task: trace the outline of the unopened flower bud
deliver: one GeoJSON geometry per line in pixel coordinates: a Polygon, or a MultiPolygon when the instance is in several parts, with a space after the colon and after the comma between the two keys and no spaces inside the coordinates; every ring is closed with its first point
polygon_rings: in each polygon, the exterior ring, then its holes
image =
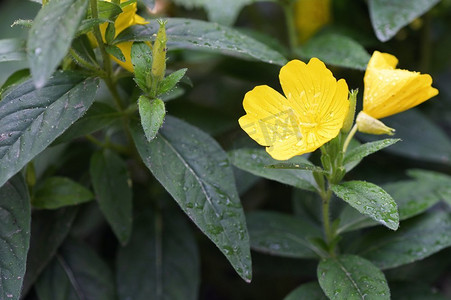
{"type": "Polygon", "coordinates": [[[347,116],[343,124],[343,126],[341,130],[342,132],[347,133],[350,131],[354,121],[356,105],[356,100],[358,92],[358,89],[354,90],[351,90],[349,94],[349,108],[347,116]]]}
{"type": "Polygon", "coordinates": [[[359,131],[365,133],[377,135],[385,134],[389,135],[393,135],[395,131],[396,130],[387,126],[376,118],[374,118],[362,111],[357,115],[356,123],[359,131]]]}
{"type": "Polygon", "coordinates": [[[165,26],[166,22],[159,20],[160,27],[157,34],[153,47],[152,54],[153,58],[151,71],[152,79],[154,83],[154,88],[156,88],[163,79],[165,74],[166,64],[166,45],[167,39],[166,35],[165,26]]]}

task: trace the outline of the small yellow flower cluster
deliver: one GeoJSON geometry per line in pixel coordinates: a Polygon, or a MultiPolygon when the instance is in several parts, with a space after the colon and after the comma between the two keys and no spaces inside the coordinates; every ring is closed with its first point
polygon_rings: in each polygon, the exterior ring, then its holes
{"type": "MultiPolygon", "coordinates": [[[[348,93],[348,86],[343,79],[336,81],[332,74],[318,58],[312,58],[308,64],[295,60],[291,61],[281,68],[279,78],[285,97],[268,86],[258,86],[246,94],[243,103],[246,115],[240,118],[239,123],[243,130],[260,145],[265,146],[267,151],[275,160],[286,160],[294,156],[314,151],[338,135],[347,116],[349,108],[348,93]]],[[[364,91],[363,110],[358,115],[356,122],[359,131],[374,134],[391,134],[393,130],[384,125],[379,119],[407,110],[425,101],[438,94],[438,90],[432,87],[432,80],[430,75],[405,70],[395,69],[398,60],[392,55],[375,51],[370,60],[364,78],[365,87],[364,91]]]]}

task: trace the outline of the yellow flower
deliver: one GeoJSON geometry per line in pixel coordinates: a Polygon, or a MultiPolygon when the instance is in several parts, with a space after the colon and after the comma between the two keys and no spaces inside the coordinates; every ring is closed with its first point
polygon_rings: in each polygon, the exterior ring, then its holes
{"type": "Polygon", "coordinates": [[[329,23],[331,18],[331,0],[298,0],[295,4],[294,10],[295,18],[295,22],[298,34],[298,38],[300,43],[304,43],[306,41],[325,25],[329,23]]]}
{"type": "Polygon", "coordinates": [[[243,106],[247,114],[239,119],[240,126],[249,136],[262,146],[267,146],[266,151],[276,160],[286,160],[294,156],[313,151],[337,136],[342,127],[349,108],[348,93],[348,86],[342,78],[337,82],[333,75],[319,59],[313,58],[306,64],[298,60],[292,60],[280,69],[279,78],[285,97],[273,89],[265,85],[256,87],[244,95],[243,106]]]}
{"type": "MultiPolygon", "coordinates": [[[[438,94],[438,90],[432,87],[432,79],[430,75],[395,68],[398,62],[397,58],[392,55],[375,51],[370,60],[364,78],[363,113],[360,113],[357,118],[357,124],[360,131],[375,134],[389,133],[390,130],[380,128],[371,133],[371,126],[367,123],[377,121],[372,119],[379,119],[402,112],[420,104],[425,101],[438,94]],[[363,119],[370,120],[367,122],[363,119]]],[[[384,125],[379,121],[375,123],[384,125]]]]}
{"type": "MultiPolygon", "coordinates": [[[[119,14],[114,23],[115,29],[115,37],[121,33],[124,30],[129,27],[137,24],[141,25],[149,23],[142,17],[136,14],[137,8],[137,3],[135,2],[122,7],[122,12],[119,14]]],[[[127,70],[133,73],[133,66],[131,60],[131,49],[133,42],[123,42],[116,45],[119,49],[120,48],[126,60],[123,62],[117,59],[113,56],[111,56],[113,60],[127,70]]],[[[101,32],[103,41],[106,42],[105,38],[105,34],[108,24],[107,22],[100,25],[101,32]]],[[[127,2],[129,0],[121,0],[121,3],[127,2]]],[[[107,0],[105,1],[111,2],[111,0],[107,0]]]]}

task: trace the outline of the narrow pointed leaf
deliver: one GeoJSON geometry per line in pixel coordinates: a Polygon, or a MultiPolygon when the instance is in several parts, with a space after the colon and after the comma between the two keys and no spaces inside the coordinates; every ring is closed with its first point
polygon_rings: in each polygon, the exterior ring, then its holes
{"type": "Polygon", "coordinates": [[[40,88],[43,87],[69,50],[73,37],[74,37],[79,25],[85,14],[88,6],[88,0],[54,0],[48,2],[39,12],[34,21],[29,33],[27,45],[27,54],[32,76],[36,87],[40,88]]]}
{"type": "MultiPolygon", "coordinates": [[[[233,164],[237,167],[253,174],[259,176],[297,187],[304,190],[315,191],[316,184],[311,171],[301,170],[286,170],[267,168],[265,166],[278,164],[280,162],[270,157],[270,156],[267,152],[261,149],[240,149],[229,152],[229,156],[233,164]]],[[[299,164],[311,164],[308,160],[303,157],[295,157],[287,161],[288,163],[299,164]]]]}
{"type": "MultiPolygon", "coordinates": [[[[167,46],[170,50],[183,49],[203,50],[247,59],[253,59],[277,65],[283,65],[288,61],[281,54],[262,43],[231,28],[214,23],[190,19],[176,18],[167,18],[166,30],[168,42],[167,46]]],[[[134,41],[153,41],[159,28],[158,22],[155,19],[148,24],[141,26],[135,26],[125,30],[115,39],[115,43],[118,43],[129,40],[134,41]]]]}
{"type": "Polygon", "coordinates": [[[322,237],[322,233],[320,229],[301,219],[292,216],[274,212],[265,212],[253,212],[247,215],[247,220],[252,249],[273,255],[298,258],[317,258],[320,254],[320,250],[308,240],[312,238],[322,237]]]}
{"type": "Polygon", "coordinates": [[[390,195],[380,187],[369,182],[357,181],[351,181],[331,186],[332,191],[339,197],[363,214],[367,215],[378,222],[395,231],[399,225],[399,217],[397,205],[390,195]]]}
{"type": "Polygon", "coordinates": [[[31,80],[25,82],[8,91],[0,102],[0,186],[49,145],[73,123],[84,114],[93,102],[97,88],[98,80],[91,78],[86,79],[73,73],[62,72],[51,78],[46,86],[38,90],[34,86],[31,80]]]}
{"type": "Polygon", "coordinates": [[[30,247],[27,260],[27,265],[22,292],[22,296],[25,296],[38,277],[57,252],[57,250],[66,238],[77,213],[78,209],[77,207],[68,207],[56,210],[35,210],[32,215],[31,234],[30,247]]]}
{"type": "Polygon", "coordinates": [[[116,295],[114,279],[113,275],[107,264],[91,249],[87,246],[75,240],[69,239],[62,246],[53,260],[46,268],[36,283],[36,291],[39,299],[66,300],[78,299],[91,300],[107,300],[116,299],[116,295]]]}
{"type": "Polygon", "coordinates": [[[309,282],[311,283],[307,283],[303,284],[294,290],[288,295],[283,299],[285,300],[325,300],[329,299],[324,295],[324,293],[318,283],[319,282],[309,282]]]}
{"type": "Polygon", "coordinates": [[[247,281],[251,281],[251,265],[249,241],[244,214],[236,189],[232,170],[226,154],[215,140],[200,130],[188,124],[173,117],[167,116],[164,125],[155,139],[148,143],[139,125],[132,128],[132,134],[137,148],[145,164],[157,179],[173,197],[184,211],[205,234],[213,241],[228,259],[240,276],[247,281]]]}
{"type": "Polygon", "coordinates": [[[116,236],[123,245],[126,244],[130,237],[132,226],[132,190],[128,183],[130,179],[127,173],[127,169],[124,161],[117,155],[110,151],[96,153],[91,157],[90,172],[92,182],[98,203],[101,210],[116,236]]]}
{"type": "Polygon", "coordinates": [[[139,112],[141,120],[141,124],[148,142],[149,141],[153,140],[156,136],[160,128],[163,124],[164,119],[166,114],[165,105],[163,101],[157,98],[152,100],[145,96],[140,96],[138,100],[138,104],[139,112]]]}
{"type": "Polygon", "coordinates": [[[440,1],[438,0],[399,0],[395,1],[389,0],[368,0],[369,7],[372,24],[377,37],[380,41],[384,42],[390,39],[403,27],[422,15],[440,1]]]}
{"type": "Polygon", "coordinates": [[[426,213],[415,218],[405,221],[397,232],[389,232],[376,228],[366,233],[365,238],[358,243],[354,248],[357,253],[373,262],[378,267],[384,269],[392,268],[419,260],[427,257],[447,247],[451,246],[451,214],[442,212],[436,213],[426,213]]]}
{"type": "Polygon", "coordinates": [[[26,52],[25,41],[20,39],[3,39],[1,40],[0,41],[0,62],[13,61],[18,61],[26,59],[26,52]]]}
{"type": "Polygon", "coordinates": [[[321,168],[310,163],[277,163],[279,164],[274,164],[265,166],[266,168],[275,169],[294,169],[312,171],[322,173],[326,172],[321,168]]]}
{"type": "Polygon", "coordinates": [[[370,262],[365,259],[358,256],[349,255],[323,259],[320,263],[317,270],[317,274],[319,281],[321,287],[327,296],[332,300],[360,300],[377,299],[379,300],[390,299],[390,291],[384,275],[379,269],[370,262]]]}
{"type": "Polygon", "coordinates": [[[0,213],[1,217],[0,236],[0,299],[9,299],[16,300],[20,298],[23,279],[25,272],[27,254],[29,246],[30,234],[30,217],[31,213],[30,204],[27,187],[22,176],[18,174],[7,182],[4,186],[0,188],[0,213]]]}
{"type": "Polygon", "coordinates": [[[148,82],[152,65],[152,49],[145,43],[140,43],[136,42],[132,44],[131,53],[131,59],[134,69],[135,81],[141,90],[148,92],[148,88],[149,88],[152,82],[148,82]]]}
{"type": "Polygon", "coordinates": [[[200,283],[200,261],[196,242],[192,233],[182,214],[177,211],[156,212],[146,209],[138,214],[135,219],[134,228],[131,240],[127,246],[120,249],[117,258],[117,279],[119,299],[146,300],[150,299],[163,300],[180,299],[193,300],[198,299],[198,290],[200,283]]]}
{"type": "Polygon", "coordinates": [[[380,150],[390,146],[401,140],[399,139],[386,139],[377,141],[366,143],[352,149],[347,152],[344,158],[343,162],[347,171],[349,171],[355,167],[363,158],[380,150]]]}
{"type": "Polygon", "coordinates": [[[32,204],[34,207],[48,209],[54,209],[66,206],[77,205],[94,199],[94,196],[91,191],[78,183],[66,177],[48,177],[41,186],[38,187],[32,200],[32,204]]]}
{"type": "Polygon", "coordinates": [[[183,68],[172,73],[163,79],[163,80],[159,89],[158,94],[163,94],[168,92],[175,87],[178,82],[183,78],[186,73],[187,69],[183,68]]]}

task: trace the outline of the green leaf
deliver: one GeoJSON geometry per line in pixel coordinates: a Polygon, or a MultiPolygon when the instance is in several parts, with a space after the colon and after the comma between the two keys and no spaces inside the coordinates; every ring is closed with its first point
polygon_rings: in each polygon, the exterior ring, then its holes
{"type": "Polygon", "coordinates": [[[159,88],[158,94],[164,94],[168,92],[175,87],[178,82],[183,78],[187,70],[186,68],[183,68],[172,73],[164,78],[159,88]]]}
{"type": "MultiPolygon", "coordinates": [[[[421,177],[415,180],[407,180],[386,184],[382,188],[389,193],[398,205],[399,219],[404,220],[422,213],[441,200],[445,191],[451,189],[451,177],[433,172],[429,172],[431,181],[425,180],[421,177]]],[[[354,209],[350,207],[346,207],[340,215],[340,226],[338,232],[350,231],[370,226],[378,225],[378,223],[367,217],[359,213],[354,209]]],[[[419,176],[427,171],[417,171],[419,176]]],[[[408,172],[408,174],[412,176],[414,173],[408,172]]]]}
{"type": "Polygon", "coordinates": [[[155,4],[155,0],[140,0],[147,8],[152,9],[154,8],[155,4]]]}
{"type": "Polygon", "coordinates": [[[91,249],[87,246],[70,238],[62,246],[56,256],[43,272],[36,283],[35,288],[39,299],[65,300],[68,299],[104,300],[116,299],[115,284],[113,275],[107,264],[91,249]]]}
{"type": "Polygon", "coordinates": [[[345,155],[343,163],[347,171],[349,171],[359,164],[362,159],[367,156],[392,145],[401,140],[399,139],[386,139],[377,141],[366,143],[352,149],[348,151],[345,155]]]}
{"type": "Polygon", "coordinates": [[[117,59],[122,62],[125,62],[126,60],[126,59],[120,48],[116,46],[108,45],[105,48],[106,52],[111,55],[117,59]]]}
{"type": "Polygon", "coordinates": [[[390,283],[392,299],[401,300],[446,300],[447,298],[443,295],[437,291],[436,287],[429,286],[421,282],[397,282],[395,283],[390,283]]]}
{"type": "Polygon", "coordinates": [[[86,12],[88,4],[87,0],[56,0],[50,2],[43,6],[36,17],[30,30],[27,45],[27,54],[33,80],[37,88],[42,88],[69,50],[72,40],[76,33],[78,27],[86,12]]]}
{"type": "Polygon", "coordinates": [[[25,60],[26,58],[26,50],[25,41],[20,39],[1,39],[0,42],[0,62],[13,61],[18,61],[25,60]]]}
{"type": "Polygon", "coordinates": [[[365,70],[370,57],[367,51],[358,43],[352,39],[344,35],[332,34],[331,33],[316,36],[311,39],[297,51],[301,57],[309,58],[316,57],[323,61],[324,63],[336,66],[350,68],[352,69],[365,70]]]}
{"type": "Polygon", "coordinates": [[[70,141],[75,138],[90,134],[92,133],[108,127],[116,121],[120,120],[122,114],[116,110],[108,104],[101,102],[94,102],[85,115],[78,120],[67,129],[61,136],[57,138],[53,144],[57,144],[70,141]]]}
{"type": "Polygon", "coordinates": [[[149,141],[153,140],[156,136],[160,128],[163,124],[164,120],[166,114],[165,105],[163,101],[157,98],[152,100],[145,96],[140,96],[138,100],[139,113],[140,115],[142,128],[143,128],[147,140],[149,141]]]}
{"type": "MultiPolygon", "coordinates": [[[[105,19],[114,21],[119,14],[123,12],[120,6],[112,2],[106,1],[99,1],[97,2],[98,8],[98,17],[101,19],[105,19]]],[[[89,8],[89,15],[90,13],[90,6],[89,8]]]]}
{"type": "Polygon", "coordinates": [[[152,49],[145,43],[139,43],[135,42],[132,46],[131,51],[131,60],[134,68],[135,80],[140,89],[146,92],[150,92],[148,90],[150,86],[150,82],[147,81],[150,75],[152,64],[152,49]]]}
{"type": "Polygon", "coordinates": [[[30,218],[31,214],[30,203],[27,187],[22,176],[19,174],[9,180],[5,185],[0,188],[0,213],[1,217],[0,238],[0,298],[17,300],[20,296],[23,279],[25,272],[26,262],[30,236],[30,218]]]}
{"type": "Polygon", "coordinates": [[[93,101],[97,90],[98,80],[91,78],[86,79],[73,73],[63,72],[51,78],[46,86],[37,90],[30,79],[5,93],[3,99],[0,103],[0,186],[49,145],[73,123],[85,113],[93,101]]]}
{"type": "MultiPolygon", "coordinates": [[[[412,109],[383,120],[385,125],[396,129],[396,137],[402,139],[402,142],[396,144],[386,149],[388,152],[406,157],[415,160],[451,165],[451,141],[445,132],[417,110],[412,109]]],[[[366,135],[358,135],[365,140],[370,141],[376,139],[374,136],[366,135]]]]}
{"type": "Polygon", "coordinates": [[[368,259],[381,269],[389,269],[423,259],[447,247],[451,246],[451,215],[443,212],[437,213],[426,213],[412,219],[405,221],[397,232],[388,232],[380,228],[376,228],[366,233],[364,238],[352,248],[360,255],[368,259]]]}
{"type": "Polygon", "coordinates": [[[321,254],[321,250],[308,241],[312,238],[322,237],[322,233],[320,229],[301,219],[288,215],[275,212],[262,212],[252,212],[246,216],[251,244],[252,249],[273,255],[297,258],[316,258],[321,254]]]}
{"type": "Polygon", "coordinates": [[[236,189],[232,170],[226,154],[215,140],[200,130],[171,116],[167,116],[164,125],[155,139],[148,143],[139,125],[133,126],[132,133],[136,146],[145,164],[151,171],[157,180],[161,183],[177,202],[183,210],[206,235],[213,241],[228,259],[240,276],[247,281],[251,281],[251,265],[249,241],[244,214],[236,189]]]}
{"type": "MultiPolygon", "coordinates": [[[[71,54],[75,62],[80,64],[80,63],[88,64],[93,67],[100,70],[101,68],[98,63],[93,49],[92,48],[91,43],[87,35],[81,35],[76,38],[72,41],[71,48],[71,54]]],[[[84,67],[84,65],[81,66],[84,67]]]]}
{"type": "MultiPolygon", "coordinates": [[[[167,45],[170,50],[183,49],[204,50],[247,59],[253,59],[277,65],[283,65],[288,61],[281,54],[261,43],[233,29],[217,24],[198,20],[178,18],[168,18],[166,26],[167,38],[168,42],[167,45]]],[[[131,27],[125,30],[116,38],[115,43],[131,40],[132,41],[153,41],[160,25],[156,20],[152,20],[149,24],[131,27]]]]}
{"type": "Polygon", "coordinates": [[[230,26],[235,22],[240,12],[243,7],[252,3],[257,0],[231,0],[227,1],[227,5],[228,6],[224,7],[222,0],[174,0],[174,3],[181,5],[189,9],[196,7],[201,7],[205,9],[207,13],[208,17],[210,21],[225,25],[230,26]]]}
{"type": "Polygon", "coordinates": [[[387,0],[369,0],[369,8],[372,24],[377,37],[380,41],[384,42],[390,39],[403,27],[430,10],[433,6],[439,2],[439,0],[399,0],[395,1],[387,0]]]}
{"type": "Polygon", "coordinates": [[[307,283],[303,284],[294,290],[288,295],[283,299],[285,300],[325,300],[329,299],[324,295],[324,293],[318,283],[319,282],[309,282],[311,283],[307,283]]]}
{"type": "Polygon", "coordinates": [[[294,169],[312,171],[322,173],[326,172],[321,168],[310,163],[277,163],[279,164],[274,164],[265,166],[266,168],[275,169],[294,169]]]}
{"type": "Polygon", "coordinates": [[[373,219],[387,227],[393,230],[397,230],[399,225],[399,218],[397,205],[390,195],[380,187],[369,182],[357,181],[351,181],[331,186],[332,191],[339,197],[356,209],[361,213],[369,216],[373,219]]]}
{"type": "Polygon", "coordinates": [[[88,189],[76,182],[66,177],[50,177],[45,180],[43,184],[39,186],[32,200],[32,204],[34,207],[48,209],[54,209],[66,206],[77,205],[91,200],[95,197],[88,189]]]}
{"type": "Polygon", "coordinates": [[[446,174],[429,171],[417,169],[407,170],[408,175],[418,180],[427,184],[437,193],[439,197],[450,205],[451,205],[451,176],[446,175],[446,174]]]}
{"type": "Polygon", "coordinates": [[[2,95],[5,91],[23,82],[29,78],[30,74],[29,69],[22,69],[17,71],[10,75],[0,88],[0,100],[1,102],[2,95]]]}
{"type": "MultiPolygon", "coordinates": [[[[106,22],[110,23],[114,23],[114,21],[111,21],[107,19],[91,18],[90,19],[86,19],[82,20],[78,28],[78,30],[76,34],[78,36],[82,36],[80,35],[86,34],[90,31],[91,31],[93,27],[101,24],[106,22]]],[[[106,1],[101,1],[104,2],[106,1]]],[[[109,3],[111,2],[106,2],[109,3]]]]}
{"type": "Polygon", "coordinates": [[[179,299],[193,300],[198,299],[198,290],[200,283],[200,261],[196,241],[190,228],[179,211],[166,211],[162,213],[147,209],[136,215],[132,238],[126,247],[119,249],[117,260],[117,278],[119,299],[130,299],[139,300],[158,299],[162,300],[179,299]]]}
{"type": "Polygon", "coordinates": [[[129,179],[127,172],[127,168],[124,161],[117,155],[110,151],[96,152],[91,158],[90,171],[91,179],[98,203],[100,208],[121,244],[125,245],[129,240],[132,228],[132,190],[128,183],[129,179]]]}
{"type": "MultiPolygon", "coordinates": [[[[312,191],[316,191],[316,184],[311,171],[297,170],[289,170],[265,168],[265,166],[279,163],[280,162],[270,157],[270,156],[264,149],[240,149],[229,152],[229,156],[232,163],[237,167],[258,176],[277,181],[286,184],[294,186],[301,189],[312,191]]],[[[303,157],[298,156],[286,161],[295,164],[309,164],[309,161],[303,157]]]]}
{"type": "Polygon", "coordinates": [[[78,210],[78,207],[68,207],[56,210],[34,210],[32,218],[30,247],[27,260],[27,265],[22,292],[22,296],[25,296],[28,292],[46,266],[56,254],[57,250],[68,235],[78,210]]]}
{"type": "Polygon", "coordinates": [[[323,259],[318,266],[317,273],[320,285],[327,296],[332,300],[337,300],[378,299],[376,300],[390,299],[390,291],[384,275],[381,271],[370,262],[358,256],[350,255],[343,255],[345,256],[334,257],[323,259]]]}

